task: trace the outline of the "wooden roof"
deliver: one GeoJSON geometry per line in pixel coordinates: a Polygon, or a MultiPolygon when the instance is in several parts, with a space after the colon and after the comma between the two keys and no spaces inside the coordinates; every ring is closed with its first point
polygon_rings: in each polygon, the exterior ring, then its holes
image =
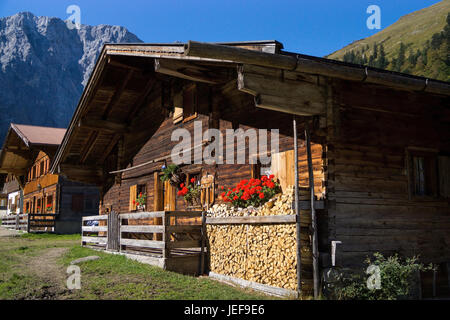
{"type": "MultiPolygon", "coordinates": [[[[450,83],[443,82],[314,57],[291,53],[282,51],[282,44],[276,41],[258,41],[214,44],[189,41],[186,45],[182,43],[168,44],[105,44],[87,84],[51,168],[52,172],[60,172],[76,180],[99,183],[102,179],[104,161],[114,148],[118,148],[118,142],[122,135],[151,136],[162,121],[160,115],[165,103],[166,84],[171,84],[173,79],[198,82],[224,88],[231,85],[233,90],[238,90],[255,98],[255,103],[257,107],[306,116],[323,114],[325,105],[323,88],[318,84],[318,77],[322,76],[387,86],[402,90],[428,92],[435,95],[450,96],[450,83]],[[153,123],[140,123],[138,117],[140,111],[155,114],[153,123]],[[160,101],[159,108],[154,104],[156,100],[160,101]]],[[[130,152],[128,159],[141,147],[137,144],[130,152]]]]}
{"type": "Polygon", "coordinates": [[[25,175],[31,163],[37,155],[39,151],[43,151],[52,156],[53,156],[62,140],[67,129],[47,127],[15,124],[11,123],[0,154],[0,173],[11,173],[20,176],[25,175]]]}

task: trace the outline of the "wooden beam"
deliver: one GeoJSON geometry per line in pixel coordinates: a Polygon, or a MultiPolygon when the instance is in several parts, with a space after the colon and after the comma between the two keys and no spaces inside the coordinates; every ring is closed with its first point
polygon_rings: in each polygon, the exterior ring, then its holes
{"type": "Polygon", "coordinates": [[[101,175],[103,171],[102,167],[98,166],[92,166],[78,165],[64,164],[60,164],[60,169],[59,173],[64,173],[62,174],[69,173],[77,173],[81,175],[84,174],[88,175],[89,174],[97,175],[101,175]]]}
{"type": "Polygon", "coordinates": [[[206,217],[206,224],[266,224],[282,224],[286,223],[288,224],[292,223],[296,223],[297,217],[294,215],[277,215],[273,216],[249,216],[223,217],[225,218],[219,217],[206,217]]]}
{"type": "Polygon", "coordinates": [[[140,96],[135,102],[131,111],[128,115],[126,121],[127,124],[131,124],[130,123],[144,102],[146,98],[150,93],[154,87],[154,86],[156,82],[156,78],[152,77],[148,81],[145,88],[140,96]]]}
{"type": "Polygon", "coordinates": [[[89,155],[90,153],[93,149],[99,136],[99,132],[97,131],[93,131],[90,135],[88,140],[81,154],[81,156],[80,163],[84,163],[89,155]]]}
{"type": "Polygon", "coordinates": [[[246,66],[238,66],[238,89],[256,97],[255,101],[256,107],[290,113],[303,116],[317,115],[325,113],[325,100],[322,88],[316,84],[303,81],[295,81],[274,76],[270,74],[258,74],[251,71],[246,71],[246,66]]]}
{"type": "Polygon", "coordinates": [[[174,59],[155,59],[155,70],[156,72],[192,81],[202,82],[210,84],[217,84],[225,82],[227,78],[217,72],[215,72],[209,68],[178,60],[174,59]]]}
{"type": "Polygon", "coordinates": [[[67,177],[68,179],[72,180],[85,182],[97,184],[101,184],[103,170],[101,167],[83,166],[78,165],[60,164],[58,173],[63,175],[67,177]]]}
{"type": "Polygon", "coordinates": [[[120,62],[116,60],[112,57],[110,56],[108,56],[108,65],[110,65],[114,67],[122,68],[132,70],[137,72],[141,72],[143,70],[139,68],[122,62],[120,62]]]}
{"type": "Polygon", "coordinates": [[[305,122],[305,135],[307,156],[309,183],[311,199],[311,216],[312,224],[311,222],[312,236],[312,243],[313,265],[313,271],[314,293],[314,298],[317,299],[319,295],[319,287],[320,283],[318,258],[319,260],[318,242],[317,221],[315,209],[314,180],[314,174],[312,161],[311,144],[311,137],[308,122],[305,122]]]}
{"type": "Polygon", "coordinates": [[[28,149],[24,149],[7,147],[2,150],[5,152],[9,152],[26,159],[27,158],[31,157],[32,152],[28,149]]]}
{"type": "Polygon", "coordinates": [[[133,70],[129,70],[126,75],[122,82],[120,84],[116,89],[114,94],[106,107],[102,117],[105,121],[106,120],[109,114],[114,107],[118,102],[129,81],[132,77],[134,72],[133,70]]]}
{"type": "Polygon", "coordinates": [[[122,136],[118,134],[116,134],[112,137],[111,141],[105,151],[102,155],[97,162],[99,164],[103,164],[103,163],[109,155],[115,146],[122,136]]]}
{"type": "Polygon", "coordinates": [[[295,69],[297,59],[293,56],[284,55],[261,52],[240,48],[223,45],[205,43],[193,41],[189,41],[185,53],[186,56],[191,56],[235,62],[247,63],[291,70],[295,69]]]}
{"type": "Polygon", "coordinates": [[[389,87],[405,90],[414,90],[446,95],[450,95],[449,85],[445,83],[418,77],[414,77],[396,74],[386,71],[355,65],[350,65],[325,59],[313,58],[303,55],[287,55],[258,52],[240,48],[216,44],[189,41],[185,52],[185,56],[209,59],[225,60],[231,62],[249,64],[300,72],[319,75],[353,81],[363,81],[367,83],[374,83],[389,87]]]}
{"type": "Polygon", "coordinates": [[[26,174],[26,170],[24,169],[12,168],[7,167],[3,168],[0,168],[0,173],[7,174],[9,173],[21,176],[26,174]]]}
{"type": "Polygon", "coordinates": [[[81,127],[91,129],[91,130],[102,131],[110,133],[116,133],[123,134],[127,132],[128,132],[126,124],[120,122],[116,122],[109,120],[103,120],[99,118],[84,118],[79,122],[78,126],[81,127]]]}

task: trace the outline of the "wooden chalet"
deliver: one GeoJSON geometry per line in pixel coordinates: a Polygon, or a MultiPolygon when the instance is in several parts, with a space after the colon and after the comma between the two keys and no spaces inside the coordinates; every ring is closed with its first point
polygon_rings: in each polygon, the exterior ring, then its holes
{"type": "Polygon", "coordinates": [[[295,183],[294,120],[297,128],[299,183],[301,187],[310,187],[305,132],[310,134],[314,197],[323,201],[323,209],[317,210],[317,240],[320,269],[330,267],[334,256],[336,266],[353,267],[362,265],[365,257],[375,252],[408,256],[419,255],[423,262],[450,263],[450,83],[283,51],[283,45],[276,41],[264,41],[214,44],[190,41],[186,44],[105,44],[52,165],[52,172],[63,173],[67,178],[101,186],[100,212],[131,213],[137,211],[133,201],[140,192],[147,194],[147,211],[187,210],[182,198],[176,196],[176,189],[160,181],[161,167],[170,163],[170,151],[179,141],[171,141],[171,132],[180,127],[194,133],[194,121],[201,121],[203,128],[231,129],[279,129],[279,153],[271,154],[271,165],[247,164],[238,164],[192,164],[181,166],[187,177],[211,177],[214,187],[208,204],[221,203],[218,187],[234,187],[241,179],[259,176],[269,170],[277,176],[284,187],[295,183]]]}
{"type": "Polygon", "coordinates": [[[2,182],[0,184],[2,187],[0,190],[0,215],[6,215],[18,212],[20,212],[22,206],[21,205],[23,195],[21,192],[19,184],[17,180],[13,174],[3,174],[1,178],[2,182]]]}
{"type": "Polygon", "coordinates": [[[80,231],[81,216],[97,212],[98,190],[96,186],[91,186],[78,182],[69,181],[60,175],[49,173],[50,164],[67,129],[11,124],[0,156],[0,173],[6,173],[20,188],[20,204],[13,213],[18,214],[27,214],[33,216],[38,216],[45,220],[52,220],[54,231],[61,233],[72,233],[80,231]]]}

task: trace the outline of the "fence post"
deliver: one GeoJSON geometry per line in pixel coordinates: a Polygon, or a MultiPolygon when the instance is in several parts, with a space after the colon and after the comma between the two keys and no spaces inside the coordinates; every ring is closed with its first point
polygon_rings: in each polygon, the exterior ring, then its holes
{"type": "Polygon", "coordinates": [[[16,230],[20,230],[20,214],[21,213],[17,214],[15,218],[16,220],[16,224],[15,228],[16,230]]]}
{"type": "Polygon", "coordinates": [[[169,217],[165,211],[162,219],[163,225],[163,235],[162,239],[164,243],[164,246],[162,254],[163,258],[165,259],[170,257],[170,251],[168,247],[168,243],[170,240],[170,233],[168,232],[168,228],[167,228],[170,222],[170,221],[169,217]]]}
{"type": "MultiPolygon", "coordinates": [[[[205,261],[205,251],[206,231],[206,215],[205,211],[202,211],[202,219],[201,238],[201,260],[200,271],[200,275],[203,275],[204,273],[205,261]]],[[[209,196],[209,191],[208,194],[209,196]]]]}
{"type": "Polygon", "coordinates": [[[27,217],[27,233],[31,232],[30,231],[30,215],[28,212],[27,217]]]}
{"type": "Polygon", "coordinates": [[[115,211],[111,211],[108,215],[107,222],[107,244],[106,248],[107,250],[118,251],[119,249],[119,235],[120,231],[119,230],[118,215],[115,211]]]}

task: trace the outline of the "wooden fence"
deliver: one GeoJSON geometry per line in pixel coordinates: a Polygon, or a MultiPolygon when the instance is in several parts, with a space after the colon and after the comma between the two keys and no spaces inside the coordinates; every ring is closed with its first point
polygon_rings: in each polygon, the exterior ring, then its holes
{"type": "Polygon", "coordinates": [[[27,226],[27,231],[30,232],[55,232],[55,227],[57,215],[53,213],[43,214],[31,213],[33,214],[28,214],[26,215],[28,219],[27,226]]]}
{"type": "Polygon", "coordinates": [[[146,256],[156,259],[155,264],[171,270],[190,274],[195,268],[195,273],[204,273],[205,254],[204,219],[201,211],[160,211],[158,212],[143,212],[118,214],[112,213],[107,215],[83,217],[82,230],[82,245],[85,246],[120,252],[125,254],[146,256]],[[98,226],[89,225],[88,221],[98,221],[98,226]],[[100,226],[100,221],[106,221],[106,226],[100,226]],[[186,225],[186,219],[190,223],[186,225]]]}
{"type": "Polygon", "coordinates": [[[106,249],[107,245],[108,225],[99,225],[103,222],[107,222],[109,215],[97,215],[95,216],[88,216],[82,217],[82,237],[81,242],[83,246],[95,248],[101,248],[106,249]]]}
{"type": "Polygon", "coordinates": [[[13,215],[2,217],[2,226],[9,229],[20,230],[28,232],[54,232],[55,228],[56,214],[19,214],[17,215],[13,215]]]}
{"type": "Polygon", "coordinates": [[[9,216],[5,216],[1,218],[2,220],[2,227],[4,227],[8,229],[17,229],[19,215],[9,215],[9,216]]]}

